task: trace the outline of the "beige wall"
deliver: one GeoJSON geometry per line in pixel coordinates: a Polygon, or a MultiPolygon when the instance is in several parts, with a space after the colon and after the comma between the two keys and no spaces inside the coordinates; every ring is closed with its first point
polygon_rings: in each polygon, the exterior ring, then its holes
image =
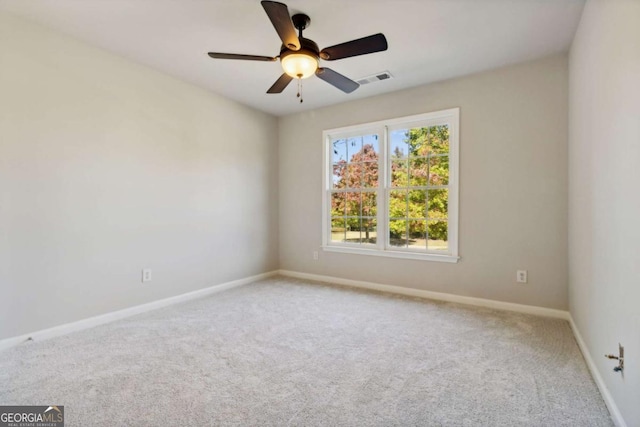
{"type": "Polygon", "coordinates": [[[567,309],[567,57],[562,55],[475,75],[280,118],[280,266],[284,269],[525,304],[561,309],[567,309]],[[460,172],[460,263],[455,264],[321,252],[322,131],[326,129],[438,110],[461,107],[460,172]],[[516,269],[529,270],[529,284],[516,284],[516,269]],[[320,251],[320,260],[313,261],[312,251],[320,251]]]}
{"type": "Polygon", "coordinates": [[[570,311],[599,371],[629,427],[640,425],[640,249],[640,108],[640,2],[635,0],[597,1],[587,2],[570,54],[569,224],[570,311]],[[616,364],[600,356],[605,353],[616,353],[619,342],[625,346],[625,376],[611,370],[616,364]]]}
{"type": "Polygon", "coordinates": [[[0,339],[18,335],[276,269],[278,265],[277,222],[277,119],[25,21],[0,14],[0,296],[0,339]],[[141,268],[153,268],[153,282],[141,284],[141,268]]]}

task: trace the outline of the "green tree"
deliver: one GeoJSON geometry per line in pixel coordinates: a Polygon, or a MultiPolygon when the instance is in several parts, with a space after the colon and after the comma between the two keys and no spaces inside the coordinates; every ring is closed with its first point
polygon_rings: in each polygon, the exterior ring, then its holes
{"type": "Polygon", "coordinates": [[[391,185],[396,188],[390,192],[389,209],[390,218],[398,218],[390,221],[390,233],[392,238],[399,239],[406,234],[408,238],[424,238],[427,233],[430,239],[447,240],[448,189],[409,189],[413,187],[439,186],[448,185],[449,169],[448,155],[449,147],[449,132],[448,125],[408,129],[402,136],[402,142],[396,144],[391,156],[391,185]],[[406,217],[416,219],[407,221],[406,217]]]}

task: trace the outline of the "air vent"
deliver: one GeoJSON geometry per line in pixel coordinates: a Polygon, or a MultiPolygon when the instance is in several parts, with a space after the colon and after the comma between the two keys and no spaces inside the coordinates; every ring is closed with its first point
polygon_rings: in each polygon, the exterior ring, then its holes
{"type": "Polygon", "coordinates": [[[357,82],[361,85],[365,85],[367,84],[389,79],[393,77],[389,71],[383,71],[369,76],[358,79],[357,82]]]}

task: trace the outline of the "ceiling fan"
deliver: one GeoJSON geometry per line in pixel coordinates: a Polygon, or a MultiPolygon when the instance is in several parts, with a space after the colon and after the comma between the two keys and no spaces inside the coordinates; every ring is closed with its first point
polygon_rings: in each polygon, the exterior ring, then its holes
{"type": "MultiPolygon", "coordinates": [[[[321,79],[346,93],[351,93],[359,87],[358,83],[327,67],[320,67],[320,59],[330,61],[388,50],[388,45],[385,36],[381,33],[339,44],[319,50],[318,45],[312,40],[303,37],[302,33],[310,24],[310,17],[304,14],[296,14],[290,17],[287,6],[282,3],[264,0],[260,2],[283,43],[279,55],[275,57],[227,53],[209,52],[209,56],[216,59],[226,59],[264,61],[271,62],[280,59],[281,64],[284,72],[268,90],[268,94],[281,93],[295,77],[300,81],[315,74],[321,79]]],[[[299,88],[298,97],[301,97],[299,88]]]]}

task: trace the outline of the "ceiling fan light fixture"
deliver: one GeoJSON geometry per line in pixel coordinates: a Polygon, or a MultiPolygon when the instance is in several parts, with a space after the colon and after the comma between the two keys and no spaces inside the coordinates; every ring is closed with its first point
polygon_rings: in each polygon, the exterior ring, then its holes
{"type": "Polygon", "coordinates": [[[283,69],[286,74],[294,78],[304,79],[314,75],[319,66],[319,62],[317,56],[311,54],[306,52],[297,51],[295,52],[290,52],[285,55],[281,55],[281,64],[283,69]]]}

